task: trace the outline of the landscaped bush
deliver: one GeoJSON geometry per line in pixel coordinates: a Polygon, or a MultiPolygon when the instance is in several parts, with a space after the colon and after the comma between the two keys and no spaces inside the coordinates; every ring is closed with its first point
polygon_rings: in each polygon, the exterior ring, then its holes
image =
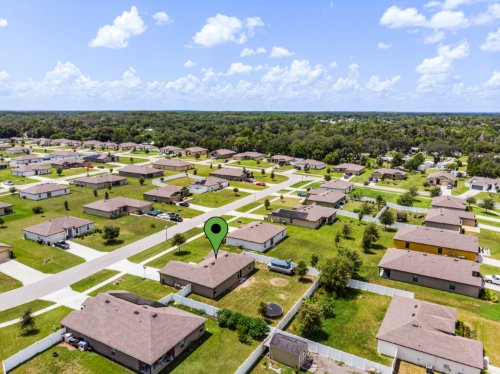
{"type": "Polygon", "coordinates": [[[35,214],[43,214],[44,212],[43,207],[40,206],[36,206],[32,208],[32,212],[35,214]]]}
{"type": "Polygon", "coordinates": [[[480,299],[487,301],[489,301],[495,303],[499,303],[500,300],[499,299],[495,292],[489,289],[488,289],[485,288],[480,291],[480,296],[479,294],[480,299]]]}
{"type": "Polygon", "coordinates": [[[234,312],[228,309],[222,309],[217,316],[217,320],[219,327],[228,328],[232,330],[236,330],[238,334],[238,339],[243,343],[249,343],[250,338],[259,341],[269,330],[267,324],[262,318],[256,317],[250,317],[238,312],[234,312]]]}

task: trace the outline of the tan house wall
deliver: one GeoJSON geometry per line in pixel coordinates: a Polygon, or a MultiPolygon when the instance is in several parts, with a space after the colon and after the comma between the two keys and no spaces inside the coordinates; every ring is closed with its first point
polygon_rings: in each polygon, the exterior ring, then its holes
{"type": "Polygon", "coordinates": [[[430,227],[441,229],[449,230],[457,232],[461,232],[461,225],[457,225],[441,223],[433,222],[425,222],[423,226],[430,227]]]}
{"type": "Polygon", "coordinates": [[[4,262],[10,259],[10,249],[6,248],[0,248],[0,263],[3,262],[4,262]]]}
{"type": "Polygon", "coordinates": [[[271,359],[278,362],[297,369],[301,367],[304,362],[306,357],[307,352],[305,349],[299,356],[293,353],[271,345],[269,353],[271,359]]]}
{"type": "Polygon", "coordinates": [[[437,185],[447,185],[449,184],[456,185],[456,181],[454,181],[446,177],[441,177],[437,178],[433,177],[430,177],[426,180],[430,183],[428,184],[437,185]]]}
{"type": "Polygon", "coordinates": [[[4,208],[0,208],[0,216],[7,215],[5,214],[9,214],[11,213],[13,208],[11,207],[6,207],[4,208]]]}

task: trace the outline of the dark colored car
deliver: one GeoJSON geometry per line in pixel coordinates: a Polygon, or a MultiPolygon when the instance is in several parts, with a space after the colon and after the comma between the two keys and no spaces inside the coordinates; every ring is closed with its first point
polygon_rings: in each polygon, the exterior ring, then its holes
{"type": "Polygon", "coordinates": [[[154,210],[146,212],[147,215],[155,217],[162,213],[162,211],[160,210],[154,210]]]}
{"type": "Polygon", "coordinates": [[[296,194],[300,197],[306,197],[307,195],[307,193],[303,192],[299,192],[296,194]]]}
{"type": "Polygon", "coordinates": [[[189,207],[190,204],[187,202],[183,201],[183,202],[178,203],[179,206],[188,207],[189,207]]]}
{"type": "Polygon", "coordinates": [[[67,243],[63,241],[58,242],[54,243],[54,246],[61,249],[69,249],[70,247],[71,246],[67,243]]]}
{"type": "Polygon", "coordinates": [[[176,222],[183,222],[183,219],[179,216],[173,216],[169,218],[171,219],[169,220],[176,222]]]}

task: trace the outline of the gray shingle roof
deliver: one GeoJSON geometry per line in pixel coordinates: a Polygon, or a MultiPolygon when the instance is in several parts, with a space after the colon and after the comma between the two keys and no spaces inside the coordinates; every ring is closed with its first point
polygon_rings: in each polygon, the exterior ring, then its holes
{"type": "Polygon", "coordinates": [[[68,189],[70,188],[67,186],[61,185],[54,183],[43,183],[45,184],[41,184],[21,190],[21,192],[31,194],[38,194],[57,191],[68,189]]]}
{"type": "Polygon", "coordinates": [[[273,346],[292,353],[299,356],[302,352],[307,350],[307,343],[303,341],[278,333],[275,333],[272,338],[270,342],[270,346],[273,346]]]}
{"type": "Polygon", "coordinates": [[[34,225],[26,228],[24,230],[38,235],[45,236],[49,236],[60,233],[64,232],[70,228],[78,228],[83,226],[92,224],[94,222],[89,220],[70,216],[63,216],[34,225]]]}
{"type": "Polygon", "coordinates": [[[227,237],[251,242],[256,243],[264,243],[268,241],[280,233],[286,230],[285,227],[263,222],[259,222],[255,221],[247,224],[228,234],[227,237]]]}
{"type": "Polygon", "coordinates": [[[467,206],[466,201],[463,199],[451,196],[439,196],[433,198],[431,204],[432,208],[441,208],[458,209],[465,210],[467,206]]]}

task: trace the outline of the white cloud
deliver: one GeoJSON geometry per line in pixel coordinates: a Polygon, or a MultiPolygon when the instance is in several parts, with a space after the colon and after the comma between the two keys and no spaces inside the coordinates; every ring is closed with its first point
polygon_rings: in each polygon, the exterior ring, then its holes
{"type": "Polygon", "coordinates": [[[385,80],[383,80],[377,75],[372,75],[366,84],[366,88],[371,91],[373,91],[379,93],[387,90],[391,88],[400,80],[401,76],[399,75],[394,76],[389,78],[385,80]]]}
{"type": "Polygon", "coordinates": [[[195,66],[196,66],[196,62],[195,62],[191,60],[188,60],[182,65],[186,68],[191,68],[195,66]]]}
{"type": "Polygon", "coordinates": [[[10,76],[8,72],[4,71],[0,71],[0,81],[5,80],[10,76]]]}
{"type": "Polygon", "coordinates": [[[205,47],[209,47],[230,42],[232,43],[241,44],[245,42],[254,35],[257,28],[265,26],[260,17],[251,17],[241,20],[236,17],[227,16],[219,13],[215,16],[207,19],[205,24],[200,31],[195,34],[192,39],[197,44],[205,47]]]}
{"type": "Polygon", "coordinates": [[[338,65],[336,61],[332,61],[329,65],[329,66],[331,69],[335,69],[338,65]]]}
{"type": "Polygon", "coordinates": [[[240,56],[242,57],[246,57],[259,54],[263,54],[267,52],[266,48],[260,47],[255,49],[249,48],[245,48],[241,51],[240,56]]]}
{"type": "Polygon", "coordinates": [[[457,11],[443,10],[433,15],[431,19],[426,23],[426,27],[429,27],[435,29],[455,29],[467,27],[470,23],[463,12],[457,11]]]}
{"type": "Polygon", "coordinates": [[[490,23],[500,19],[500,3],[495,3],[489,5],[486,12],[484,12],[476,16],[473,20],[476,25],[481,25],[490,23]]]}
{"type": "Polygon", "coordinates": [[[427,44],[432,44],[437,43],[445,38],[445,33],[441,31],[436,31],[424,38],[424,43],[427,44]]]}
{"type": "Polygon", "coordinates": [[[133,5],[130,11],[124,11],[120,16],[116,17],[112,25],[105,25],[99,29],[96,36],[89,44],[92,47],[121,48],[127,47],[129,38],[135,35],[140,35],[146,30],[146,26],[140,16],[136,7],[133,5]]]}
{"type": "Polygon", "coordinates": [[[380,41],[377,45],[377,48],[380,49],[387,49],[391,48],[392,45],[387,43],[381,42],[380,41]]]}
{"type": "Polygon", "coordinates": [[[487,85],[485,86],[496,88],[500,87],[500,71],[494,71],[490,79],[485,83],[487,85]]]}
{"type": "Polygon", "coordinates": [[[333,89],[336,91],[340,91],[357,90],[359,87],[358,81],[359,73],[359,68],[358,64],[353,63],[348,66],[349,74],[345,77],[339,77],[335,83],[334,82],[333,89]]]}
{"type": "Polygon", "coordinates": [[[429,19],[428,19],[415,8],[410,8],[402,9],[397,6],[390,6],[383,15],[380,20],[381,24],[391,28],[416,27],[423,27],[435,29],[456,29],[466,27],[471,23],[469,21],[465,16],[463,12],[459,11],[443,10],[436,13],[429,19]]]}
{"type": "Polygon", "coordinates": [[[472,3],[472,0],[445,0],[443,4],[443,9],[451,10],[463,5],[466,5],[472,3]]]}
{"type": "Polygon", "coordinates": [[[441,2],[436,0],[432,0],[430,1],[425,4],[424,5],[425,8],[432,8],[436,7],[441,6],[441,2]]]}
{"type": "Polygon", "coordinates": [[[274,45],[270,53],[269,57],[274,58],[290,57],[294,55],[295,53],[290,51],[287,49],[283,47],[275,46],[274,45]]]}
{"type": "Polygon", "coordinates": [[[2,27],[6,27],[8,24],[7,20],[3,18],[0,18],[0,28],[2,27]]]}
{"type": "Polygon", "coordinates": [[[173,19],[167,13],[163,11],[158,12],[154,13],[153,18],[156,22],[154,22],[158,25],[171,24],[173,23],[173,19]]]}
{"type": "Polygon", "coordinates": [[[240,62],[235,62],[237,63],[231,63],[231,64],[228,70],[227,75],[244,74],[248,73],[252,71],[253,71],[253,67],[249,65],[244,64],[240,62]]]}
{"type": "Polygon", "coordinates": [[[293,60],[290,66],[282,68],[278,66],[273,67],[263,76],[262,81],[266,83],[275,82],[283,84],[288,84],[309,85],[318,79],[325,71],[322,65],[318,65],[312,66],[308,60],[293,60]]]}
{"type": "Polygon", "coordinates": [[[481,46],[480,48],[485,51],[493,52],[497,52],[500,51],[500,27],[495,31],[493,31],[489,33],[485,41],[481,46]]]}

